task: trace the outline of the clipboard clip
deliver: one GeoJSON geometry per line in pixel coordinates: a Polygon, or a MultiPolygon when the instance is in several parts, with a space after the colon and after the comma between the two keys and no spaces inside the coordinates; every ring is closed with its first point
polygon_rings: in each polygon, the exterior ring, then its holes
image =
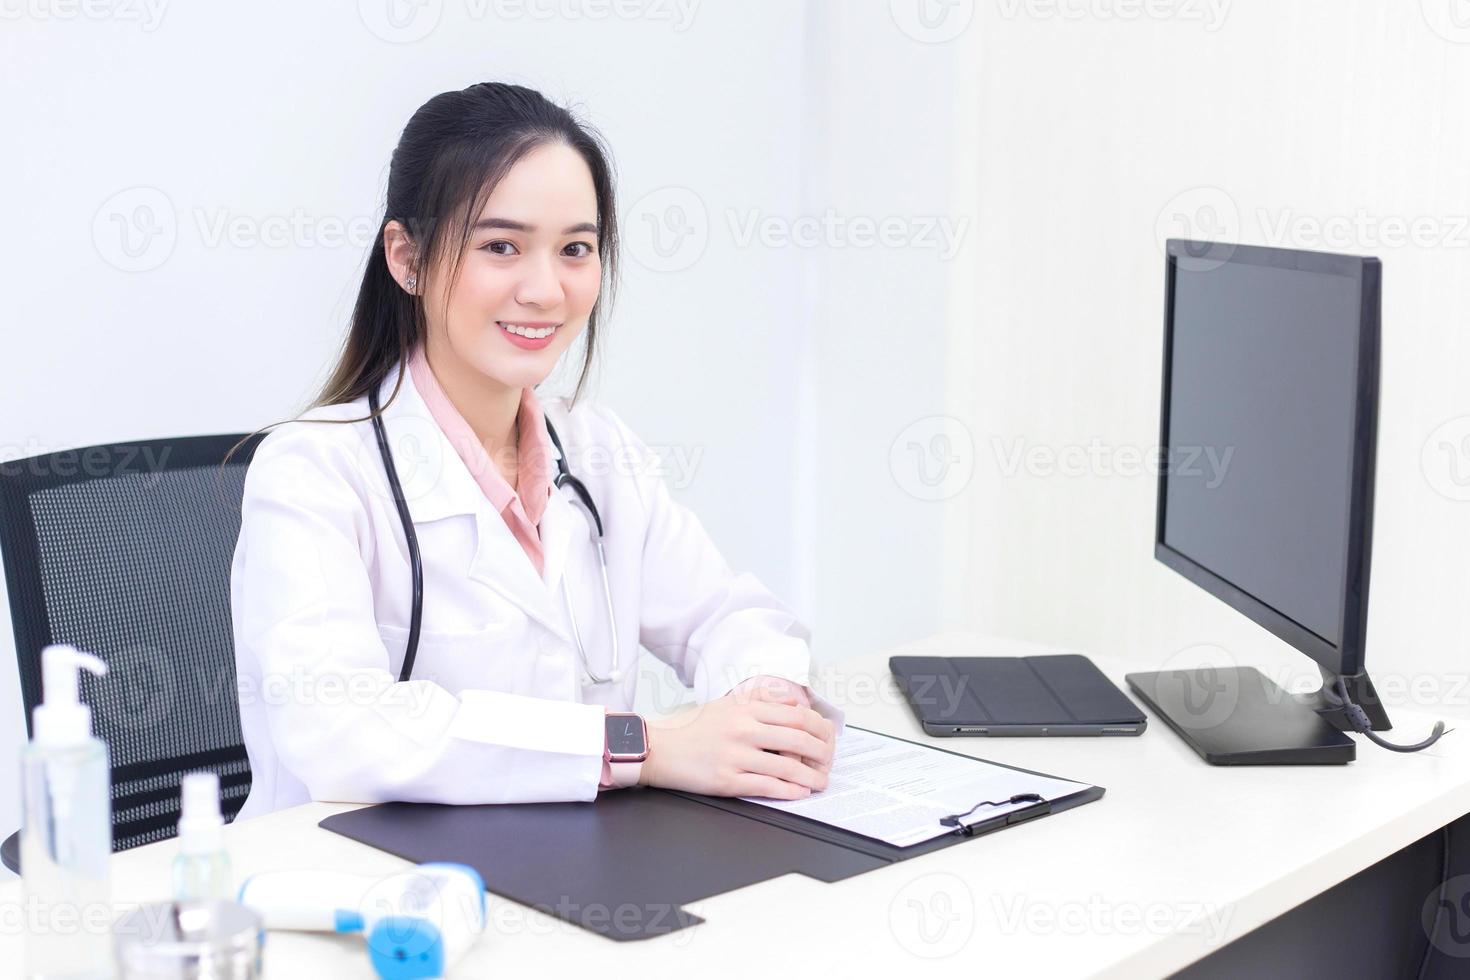
{"type": "Polygon", "coordinates": [[[1027,803],[1033,805],[1005,814],[1006,826],[1049,814],[1051,810],[1050,801],[1035,793],[1023,793],[1011,796],[1007,799],[979,802],[963,813],[940,817],[940,824],[956,828],[956,833],[962,833],[967,836],[972,836],[974,825],[983,821],[978,819],[967,823],[963,819],[982,806],[998,806],[1027,803]]]}

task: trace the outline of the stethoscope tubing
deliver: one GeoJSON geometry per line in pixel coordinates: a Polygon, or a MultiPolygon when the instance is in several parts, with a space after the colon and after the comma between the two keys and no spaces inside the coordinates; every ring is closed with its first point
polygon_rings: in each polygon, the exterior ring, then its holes
{"type": "MultiPolygon", "coordinates": [[[[575,608],[565,574],[562,581],[562,590],[566,602],[574,639],[583,663],[584,684],[604,684],[621,680],[620,653],[604,543],[604,525],[590,493],[582,482],[570,472],[563,446],[550,419],[545,417],[545,425],[558,454],[556,488],[570,486],[578,502],[582,504],[593,524],[613,650],[612,669],[609,677],[599,677],[593,673],[576,617],[575,608]]],[[[376,385],[369,390],[368,399],[377,443],[393,496],[395,507],[405,532],[410,561],[412,588],[409,634],[403,662],[399,675],[399,682],[410,680],[420,637],[423,602],[423,570],[418,540],[394,462],[381,415],[377,390],[376,385]]]]}

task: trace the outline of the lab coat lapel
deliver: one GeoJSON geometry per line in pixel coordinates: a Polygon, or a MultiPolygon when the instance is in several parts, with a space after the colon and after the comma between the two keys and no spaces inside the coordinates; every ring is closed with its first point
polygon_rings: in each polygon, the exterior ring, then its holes
{"type": "MultiPolygon", "coordinates": [[[[529,616],[539,621],[566,642],[571,642],[572,638],[561,617],[559,595],[538,575],[528,555],[506,525],[503,517],[486,502],[476,513],[478,544],[468,577],[495,590],[517,605],[529,616]]],[[[545,551],[546,523],[543,516],[541,532],[545,551]]]]}
{"type": "MultiPolygon", "coordinates": [[[[563,621],[557,594],[548,584],[559,587],[559,580],[550,578],[554,554],[558,576],[565,563],[567,532],[565,519],[547,522],[559,494],[554,495],[540,526],[548,576],[544,582],[521,546],[487,498],[429,410],[409,376],[405,377],[397,397],[384,410],[385,427],[406,501],[415,525],[465,513],[474,517],[477,537],[475,556],[467,573],[469,578],[491,588],[570,644],[573,638],[563,621]]],[[[387,402],[398,374],[396,367],[384,381],[380,394],[381,402],[387,402]]]]}
{"type": "Polygon", "coordinates": [[[559,595],[573,542],[578,534],[587,534],[588,530],[580,514],[569,500],[570,490],[558,490],[554,488],[544,511],[539,526],[542,545],[545,588],[553,595],[559,595]]]}

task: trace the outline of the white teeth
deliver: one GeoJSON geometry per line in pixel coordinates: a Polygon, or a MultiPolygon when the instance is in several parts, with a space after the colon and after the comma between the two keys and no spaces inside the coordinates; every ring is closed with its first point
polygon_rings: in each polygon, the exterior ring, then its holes
{"type": "Polygon", "coordinates": [[[541,339],[549,336],[558,328],[555,326],[537,329],[529,328],[516,324],[501,322],[502,328],[514,334],[532,339],[541,339]]]}

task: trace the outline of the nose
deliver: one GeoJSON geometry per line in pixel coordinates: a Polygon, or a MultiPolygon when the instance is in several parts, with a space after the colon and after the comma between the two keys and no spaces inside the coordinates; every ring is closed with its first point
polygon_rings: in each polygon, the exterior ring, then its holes
{"type": "Polygon", "coordinates": [[[525,267],[526,273],[519,285],[516,300],[523,305],[544,308],[554,308],[561,303],[565,295],[553,262],[549,257],[529,262],[525,267]]]}

